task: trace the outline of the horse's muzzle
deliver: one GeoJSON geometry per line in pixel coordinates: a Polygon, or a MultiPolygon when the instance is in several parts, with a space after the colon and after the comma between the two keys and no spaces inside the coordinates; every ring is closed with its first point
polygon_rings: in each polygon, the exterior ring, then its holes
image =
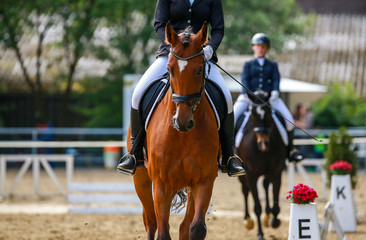
{"type": "Polygon", "coordinates": [[[254,129],[256,137],[256,138],[258,149],[262,152],[267,152],[269,149],[269,134],[268,136],[269,131],[263,131],[263,128],[261,132],[258,127],[254,129]]]}
{"type": "Polygon", "coordinates": [[[186,124],[182,124],[175,115],[173,118],[173,123],[174,129],[175,127],[178,131],[183,132],[188,132],[194,128],[195,126],[195,121],[192,119],[189,120],[184,123],[186,124]]]}
{"type": "Polygon", "coordinates": [[[269,142],[262,140],[257,142],[258,149],[262,152],[267,152],[269,149],[269,142]]]}

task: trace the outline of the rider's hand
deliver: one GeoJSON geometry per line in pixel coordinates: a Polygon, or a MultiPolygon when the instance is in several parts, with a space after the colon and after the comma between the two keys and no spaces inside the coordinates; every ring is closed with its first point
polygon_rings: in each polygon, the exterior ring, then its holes
{"type": "Polygon", "coordinates": [[[208,45],[204,47],[203,50],[204,56],[207,61],[211,59],[213,54],[213,48],[209,45],[208,45]]]}
{"type": "Polygon", "coordinates": [[[272,101],[276,100],[279,96],[279,91],[275,90],[271,91],[270,101],[272,101]]]}

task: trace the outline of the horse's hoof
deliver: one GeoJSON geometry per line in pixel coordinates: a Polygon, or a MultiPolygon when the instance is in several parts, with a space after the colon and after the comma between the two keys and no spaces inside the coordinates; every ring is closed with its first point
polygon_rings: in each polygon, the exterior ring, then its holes
{"type": "Polygon", "coordinates": [[[205,223],[203,222],[195,222],[194,224],[190,226],[189,233],[189,239],[194,240],[201,240],[205,239],[207,231],[207,228],[205,223]]]}
{"type": "Polygon", "coordinates": [[[262,235],[258,235],[257,240],[265,240],[263,236],[262,235]]]}
{"type": "Polygon", "coordinates": [[[278,228],[280,226],[281,222],[278,218],[272,218],[271,221],[271,226],[274,228],[278,228]]]}
{"type": "Polygon", "coordinates": [[[252,219],[250,218],[246,219],[244,219],[244,224],[247,229],[250,230],[254,228],[254,223],[252,219]]]}
{"type": "Polygon", "coordinates": [[[262,223],[264,227],[269,227],[270,215],[268,214],[264,214],[266,215],[262,216],[262,223]]]}

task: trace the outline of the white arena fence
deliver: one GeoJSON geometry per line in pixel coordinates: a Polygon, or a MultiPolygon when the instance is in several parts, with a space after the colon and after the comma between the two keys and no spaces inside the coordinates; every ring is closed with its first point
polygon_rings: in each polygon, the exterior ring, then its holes
{"type": "Polygon", "coordinates": [[[49,161],[56,162],[64,162],[66,171],[66,184],[69,185],[72,180],[73,171],[74,167],[74,158],[72,155],[60,154],[46,154],[42,155],[24,154],[17,154],[13,155],[0,155],[0,197],[6,197],[12,194],[15,188],[32,164],[33,178],[33,191],[34,195],[40,195],[39,192],[40,168],[42,166],[57,188],[59,192],[63,195],[67,196],[68,190],[62,187],[49,162],[49,161]],[[10,162],[23,162],[9,190],[6,190],[5,185],[6,187],[7,163],[10,162]]]}

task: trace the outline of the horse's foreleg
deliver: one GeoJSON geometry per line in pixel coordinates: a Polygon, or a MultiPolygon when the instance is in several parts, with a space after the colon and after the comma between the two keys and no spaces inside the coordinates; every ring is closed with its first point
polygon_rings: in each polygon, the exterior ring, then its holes
{"type": "Polygon", "coordinates": [[[171,240],[171,238],[169,232],[169,223],[170,211],[171,203],[175,195],[175,193],[169,191],[161,184],[157,184],[155,185],[154,186],[154,203],[156,218],[157,218],[158,236],[157,240],[171,240]]]}
{"type": "Polygon", "coordinates": [[[248,188],[246,180],[245,181],[246,176],[240,176],[239,179],[241,183],[243,195],[244,195],[244,223],[245,227],[249,230],[253,228],[254,227],[254,223],[250,217],[249,213],[248,202],[249,188],[248,188]]]}
{"type": "Polygon", "coordinates": [[[269,203],[269,194],[268,190],[270,182],[269,181],[266,177],[265,177],[263,181],[263,185],[265,192],[265,199],[266,203],[265,208],[265,215],[262,220],[263,225],[266,227],[270,226],[269,225],[269,222],[271,209],[269,203]]]}
{"type": "Polygon", "coordinates": [[[179,233],[179,240],[185,240],[189,239],[189,228],[191,223],[194,216],[194,211],[195,213],[194,206],[195,208],[194,199],[192,195],[191,190],[188,190],[188,197],[187,202],[186,213],[184,218],[180,226],[179,233]]]}
{"type": "Polygon", "coordinates": [[[257,186],[257,182],[258,178],[252,178],[254,177],[249,178],[248,176],[249,185],[253,196],[255,206],[255,213],[257,217],[258,229],[258,240],[263,239],[263,233],[260,218],[262,211],[261,205],[260,202],[258,195],[257,186]]]}
{"type": "Polygon", "coordinates": [[[201,183],[196,186],[192,188],[192,194],[194,199],[195,211],[193,220],[190,226],[189,235],[189,240],[201,240],[205,239],[207,232],[205,221],[206,212],[207,212],[212,194],[213,185],[214,179],[212,180],[207,180],[203,183],[201,183]]]}
{"type": "Polygon", "coordinates": [[[274,229],[275,228],[279,227],[281,222],[280,221],[277,217],[280,211],[279,202],[279,195],[281,183],[281,174],[280,174],[273,183],[273,206],[272,210],[273,218],[271,221],[271,225],[274,229]]]}
{"type": "Polygon", "coordinates": [[[137,169],[137,170],[133,178],[136,192],[143,206],[143,219],[148,240],[153,240],[157,227],[156,219],[155,215],[154,206],[152,195],[152,184],[151,180],[148,175],[146,168],[137,169]]]}

